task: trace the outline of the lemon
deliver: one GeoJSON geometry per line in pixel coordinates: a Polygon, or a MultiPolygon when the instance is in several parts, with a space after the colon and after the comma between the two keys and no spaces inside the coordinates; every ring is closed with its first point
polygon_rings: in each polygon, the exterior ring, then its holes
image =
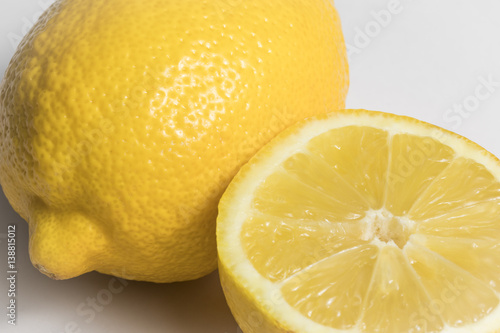
{"type": "Polygon", "coordinates": [[[345,48],[337,12],[329,0],[218,0],[210,1],[188,0],[60,0],[48,9],[22,42],[10,63],[0,89],[0,178],[3,189],[12,206],[30,225],[30,259],[42,272],[56,279],[66,279],[94,270],[131,279],[164,282],[194,279],[213,271],[217,266],[215,227],[218,200],[234,174],[258,149],[283,129],[303,118],[343,107],[348,85],[348,72],[345,48]]]}
{"type": "Polygon", "coordinates": [[[491,333],[500,331],[500,161],[481,147],[458,135],[412,118],[362,110],[345,111],[313,117],[283,132],[256,154],[238,173],[221,199],[217,224],[220,275],[228,303],[243,332],[293,332],[297,333],[346,332],[447,332],[491,333]]]}

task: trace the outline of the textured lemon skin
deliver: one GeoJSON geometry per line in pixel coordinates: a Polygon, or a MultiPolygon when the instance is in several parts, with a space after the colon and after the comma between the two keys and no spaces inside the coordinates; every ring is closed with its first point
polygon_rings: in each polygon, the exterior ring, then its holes
{"type": "Polygon", "coordinates": [[[70,278],[94,270],[131,279],[164,282],[194,279],[210,273],[217,266],[215,230],[217,203],[223,191],[240,166],[277,133],[299,120],[312,115],[343,108],[348,85],[347,59],[339,20],[330,0],[181,1],[167,0],[61,0],[51,6],[21,43],[8,68],[0,89],[0,179],[4,192],[15,210],[30,224],[30,259],[42,272],[56,279],[70,278]]]}

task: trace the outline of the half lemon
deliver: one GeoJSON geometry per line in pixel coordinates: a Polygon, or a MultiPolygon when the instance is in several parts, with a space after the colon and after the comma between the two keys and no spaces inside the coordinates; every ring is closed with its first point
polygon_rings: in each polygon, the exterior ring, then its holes
{"type": "Polygon", "coordinates": [[[282,133],[262,149],[238,173],[221,199],[217,224],[217,237],[221,281],[229,306],[244,333],[400,332],[500,333],[500,161],[481,147],[465,138],[430,124],[407,117],[367,110],[346,110],[308,119],[282,133]]]}

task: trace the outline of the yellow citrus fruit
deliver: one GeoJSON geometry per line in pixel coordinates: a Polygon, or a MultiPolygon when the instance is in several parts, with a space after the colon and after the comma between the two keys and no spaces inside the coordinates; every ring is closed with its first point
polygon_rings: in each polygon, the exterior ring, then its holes
{"type": "Polygon", "coordinates": [[[362,110],[347,110],[327,115],[315,116],[283,132],[256,154],[236,175],[221,199],[217,227],[220,275],[227,300],[243,332],[293,332],[297,333],[346,332],[392,332],[491,333],[500,331],[500,161],[481,147],[458,135],[412,118],[362,110]]]}
{"type": "Polygon", "coordinates": [[[218,201],[223,191],[240,166],[277,133],[305,117],[343,107],[348,85],[348,73],[345,47],[337,13],[330,0],[218,0],[210,1],[188,0],[60,0],[50,7],[20,45],[9,66],[0,89],[0,177],[3,189],[13,207],[30,224],[30,254],[32,262],[44,273],[56,279],[70,278],[92,270],[133,279],[163,282],[194,279],[213,271],[217,266],[215,228],[218,201]]]}

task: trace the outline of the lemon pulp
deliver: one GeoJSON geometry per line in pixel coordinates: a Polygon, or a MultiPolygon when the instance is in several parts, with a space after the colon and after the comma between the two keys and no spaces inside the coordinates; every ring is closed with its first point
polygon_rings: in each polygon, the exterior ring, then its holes
{"type": "MultiPolygon", "coordinates": [[[[500,191],[498,160],[467,140],[427,124],[401,117],[361,111],[355,111],[324,119],[315,119],[295,131],[291,131],[257,156],[234,182],[252,194],[238,197],[239,189],[229,192],[222,202],[219,227],[220,252],[223,280],[238,278],[240,272],[252,267],[263,281],[251,281],[253,274],[239,283],[252,293],[258,308],[281,321],[286,329],[295,332],[463,332],[493,332],[500,327],[498,312],[500,285],[500,191]],[[235,249],[235,244],[226,245],[226,235],[237,236],[246,264],[233,265],[225,253],[226,248],[235,249]],[[240,213],[234,216],[239,227],[228,231],[223,224],[235,201],[240,213]],[[246,180],[251,178],[255,185],[246,188],[246,180]],[[255,284],[268,291],[260,293],[255,284]],[[274,295],[270,300],[266,294],[274,295]]],[[[245,332],[259,332],[243,318],[239,321],[245,332]]],[[[238,312],[237,306],[233,305],[233,312],[238,312]]]]}

